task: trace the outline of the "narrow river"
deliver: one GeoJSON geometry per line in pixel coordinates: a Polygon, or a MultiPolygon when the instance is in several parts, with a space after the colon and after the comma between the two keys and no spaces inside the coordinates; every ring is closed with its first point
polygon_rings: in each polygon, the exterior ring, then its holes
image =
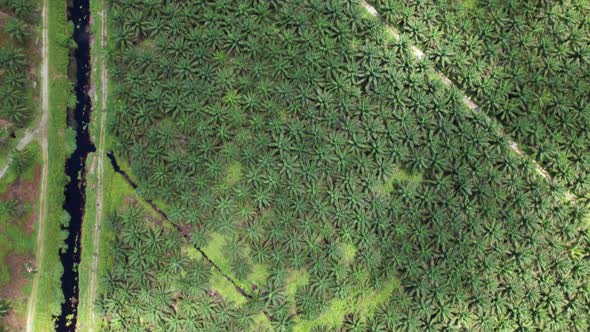
{"type": "Polygon", "coordinates": [[[73,0],[72,7],[68,7],[68,18],[74,25],[73,38],[77,45],[72,62],[75,61],[76,74],[75,91],[77,102],[74,110],[68,113],[68,126],[75,129],[76,135],[75,139],[76,147],[72,155],[67,159],[65,171],[70,180],[64,189],[65,199],[64,208],[71,217],[69,224],[63,227],[69,233],[66,242],[67,248],[60,255],[64,270],[61,280],[65,301],[62,305],[61,313],[56,319],[56,331],[75,331],[77,314],[79,287],[78,282],[78,267],[80,262],[81,252],[80,242],[85,204],[86,176],[85,166],[88,153],[95,151],[95,147],[91,140],[88,128],[91,111],[91,100],[89,96],[90,69],[89,0],[73,0]]]}

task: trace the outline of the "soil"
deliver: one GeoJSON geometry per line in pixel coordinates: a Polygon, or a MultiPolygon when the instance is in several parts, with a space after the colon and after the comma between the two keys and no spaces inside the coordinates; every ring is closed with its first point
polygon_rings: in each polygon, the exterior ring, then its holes
{"type": "Polygon", "coordinates": [[[163,226],[163,224],[161,219],[155,216],[155,215],[150,212],[148,212],[146,218],[148,222],[159,226],[161,229],[163,226]]]}
{"type": "Polygon", "coordinates": [[[32,181],[31,180],[27,181],[18,179],[9,186],[6,191],[0,194],[0,200],[4,201],[9,200],[18,200],[22,202],[27,203],[31,206],[31,211],[24,223],[26,234],[32,234],[34,230],[34,224],[37,217],[36,209],[33,207],[38,196],[39,184],[41,169],[40,167],[36,167],[34,173],[34,177],[32,181]]]}
{"type": "MultiPolygon", "coordinates": [[[[158,225],[159,227],[163,227],[162,219],[161,219],[159,215],[155,214],[152,210],[145,211],[146,213],[146,220],[150,223],[152,223],[158,225]]],[[[139,204],[139,203],[136,197],[132,196],[125,196],[124,199],[124,206],[136,205],[139,204]]]]}
{"type": "Polygon", "coordinates": [[[4,119],[1,119],[0,117],[0,128],[7,128],[13,125],[13,123],[4,119]]]}
{"type": "Polygon", "coordinates": [[[132,196],[125,196],[124,199],[124,204],[122,205],[126,206],[133,205],[137,204],[137,200],[132,196]]]}
{"type": "MultiPolygon", "coordinates": [[[[48,26],[48,0],[43,0],[42,21],[42,32],[40,35],[42,41],[41,46],[41,59],[40,94],[41,100],[40,104],[42,112],[41,118],[38,126],[36,130],[39,136],[39,142],[41,149],[41,155],[43,167],[41,173],[39,200],[38,208],[37,239],[36,260],[35,264],[42,267],[42,260],[44,253],[44,240],[43,235],[46,221],[47,207],[46,201],[48,181],[48,130],[47,126],[49,109],[49,59],[48,26]]],[[[36,273],[33,278],[32,285],[27,305],[26,332],[32,332],[33,330],[37,300],[37,294],[39,283],[39,273],[36,273]]]]}
{"type": "MultiPolygon", "coordinates": [[[[4,262],[8,267],[10,275],[10,281],[0,291],[0,296],[14,302],[24,301],[26,299],[21,292],[28,280],[28,272],[26,271],[24,266],[26,262],[32,262],[33,257],[14,253],[9,253],[5,258],[4,262]]],[[[5,317],[3,322],[9,331],[23,331],[25,326],[25,317],[17,315],[17,313],[12,309],[9,314],[5,317]]]]}
{"type": "Polygon", "coordinates": [[[94,155],[91,160],[89,169],[87,174],[89,175],[93,175],[95,170],[96,159],[97,159],[96,155],[94,155]]]}
{"type": "MultiPolygon", "coordinates": [[[[4,192],[0,194],[0,200],[18,200],[31,205],[31,211],[24,220],[19,220],[19,223],[29,235],[33,233],[35,220],[37,219],[37,210],[33,207],[36,203],[39,187],[40,171],[40,167],[35,167],[33,180],[17,180],[11,184],[4,192]]],[[[10,276],[9,283],[4,286],[0,291],[0,297],[9,299],[13,302],[25,301],[22,291],[28,280],[29,274],[25,269],[25,263],[30,262],[32,266],[34,259],[32,255],[23,255],[14,253],[10,253],[4,257],[4,262],[8,268],[10,276]]],[[[25,317],[17,315],[16,311],[11,311],[4,319],[4,324],[10,331],[23,331],[25,327],[25,317]]]]}
{"type": "Polygon", "coordinates": [[[193,228],[191,225],[187,224],[179,224],[178,227],[182,232],[183,235],[186,236],[191,237],[191,234],[193,234],[193,228]]]}

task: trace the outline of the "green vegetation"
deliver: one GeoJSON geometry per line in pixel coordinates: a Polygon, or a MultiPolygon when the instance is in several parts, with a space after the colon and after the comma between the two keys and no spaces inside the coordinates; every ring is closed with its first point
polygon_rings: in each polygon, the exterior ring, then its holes
{"type": "MultiPolygon", "coordinates": [[[[27,0],[1,0],[0,5],[0,11],[6,15],[0,15],[0,119],[4,120],[0,125],[5,128],[14,125],[18,128],[22,128],[28,125],[33,118],[35,106],[32,89],[33,83],[36,79],[33,68],[37,65],[33,34],[38,21],[39,11],[34,2],[27,0]]],[[[6,130],[0,138],[3,145],[8,138],[6,130]]]]}
{"type": "MultiPolygon", "coordinates": [[[[30,146],[25,150],[20,153],[28,155],[29,161],[24,168],[17,168],[15,163],[12,164],[4,178],[0,181],[0,189],[3,197],[0,201],[0,261],[4,261],[7,254],[11,252],[15,252],[21,254],[31,254],[33,247],[33,239],[30,233],[32,231],[26,229],[25,221],[31,217],[32,205],[36,201],[25,201],[23,196],[28,196],[27,191],[33,189],[36,184],[35,179],[35,172],[39,165],[38,146],[30,146]]],[[[0,288],[8,282],[8,275],[7,266],[3,264],[0,267],[0,288]]]]}
{"type": "Polygon", "coordinates": [[[65,232],[61,229],[61,224],[69,221],[69,217],[62,208],[64,199],[63,191],[67,180],[64,171],[66,158],[72,152],[73,133],[67,128],[66,113],[67,106],[71,106],[72,95],[71,83],[68,79],[67,72],[69,61],[68,56],[71,44],[71,28],[67,23],[66,8],[62,0],[48,0],[49,72],[49,113],[47,138],[49,143],[48,148],[48,182],[46,198],[47,210],[44,231],[41,236],[44,247],[43,257],[36,257],[43,263],[39,269],[39,283],[37,297],[31,300],[36,302],[34,315],[35,317],[33,331],[50,331],[54,329],[53,316],[59,314],[63,297],[60,280],[63,270],[58,254],[66,236],[65,232]]]}
{"type": "MultiPolygon", "coordinates": [[[[104,254],[114,237],[110,228],[104,226],[101,219],[99,242],[98,271],[93,271],[93,265],[95,252],[94,231],[97,226],[98,182],[98,166],[99,158],[104,158],[105,164],[104,174],[102,174],[103,216],[113,214],[120,207],[120,203],[127,197],[134,197],[134,193],[131,187],[118,175],[114,172],[106,157],[95,152],[88,155],[86,163],[86,200],[81,235],[81,247],[82,253],[79,269],[79,301],[77,311],[77,322],[76,329],[80,331],[99,330],[99,315],[96,311],[95,303],[91,303],[92,299],[91,291],[92,273],[96,274],[96,283],[95,296],[99,292],[101,280],[105,272],[109,270],[112,262],[109,255],[104,254]]],[[[92,101],[93,111],[90,126],[90,134],[98,149],[101,126],[102,94],[102,85],[100,79],[103,54],[106,50],[101,49],[101,35],[102,21],[97,14],[102,11],[102,0],[90,0],[90,12],[93,13],[94,18],[90,27],[94,39],[91,45],[91,62],[94,94],[92,101]]],[[[105,144],[111,144],[110,139],[105,139],[105,144]]]]}
{"type": "MultiPolygon", "coordinates": [[[[25,305],[28,288],[28,280],[32,275],[25,269],[25,265],[29,264],[34,252],[35,245],[32,221],[34,217],[32,213],[37,199],[31,194],[36,192],[39,177],[38,170],[41,162],[37,145],[29,145],[24,151],[15,152],[13,161],[6,174],[0,181],[0,263],[0,291],[20,284],[20,280],[24,280],[23,286],[12,292],[11,298],[5,299],[12,304],[5,314],[11,309],[15,311],[15,317],[21,318],[24,314],[22,309],[25,305]]],[[[2,299],[0,299],[0,328],[15,328],[15,326],[4,326],[2,319],[2,299]]]]}
{"type": "Polygon", "coordinates": [[[9,11],[13,13],[20,18],[29,20],[38,16],[37,6],[38,2],[34,0],[0,0],[0,7],[4,9],[8,9],[9,11]]]}
{"type": "Polygon", "coordinates": [[[209,288],[209,282],[213,277],[209,263],[201,258],[191,258],[182,252],[182,239],[175,232],[163,229],[156,223],[146,219],[144,210],[137,205],[131,204],[106,219],[115,235],[107,254],[112,258],[112,267],[105,276],[102,285],[104,292],[98,303],[107,319],[105,330],[127,330],[131,326],[140,329],[164,328],[168,331],[223,331],[227,330],[244,331],[257,316],[256,305],[243,305],[238,307],[225,299],[215,290],[209,288]]]}
{"type": "Polygon", "coordinates": [[[24,266],[30,266],[35,246],[33,219],[33,210],[36,206],[36,196],[38,181],[38,167],[41,162],[37,145],[31,145],[20,151],[16,149],[17,142],[25,133],[25,129],[37,113],[35,100],[37,92],[34,88],[37,80],[38,51],[35,42],[40,10],[36,1],[22,0],[0,0],[0,167],[8,165],[7,171],[0,180],[0,274],[0,290],[4,294],[10,294],[7,299],[0,299],[0,330],[18,330],[23,317],[29,286],[28,280],[32,275],[24,266]],[[12,310],[13,314],[9,320],[2,319],[12,310]]]}
{"type": "Polygon", "coordinates": [[[487,114],[498,119],[517,141],[527,145],[527,151],[558,180],[558,185],[570,188],[578,195],[590,197],[590,93],[590,26],[588,19],[590,12],[590,1],[549,1],[495,0],[491,1],[421,0],[369,0],[392,26],[398,29],[425,50],[428,58],[463,90],[468,92],[487,114]]]}
{"type": "Polygon", "coordinates": [[[109,219],[115,235],[111,248],[112,266],[102,285],[101,305],[104,331],[151,330],[245,331],[248,325],[267,323],[276,331],[569,330],[589,329],[590,238],[584,201],[564,202],[560,188],[547,184],[522,157],[516,155],[482,114],[474,113],[464,105],[460,89],[443,85],[429,62],[415,59],[406,38],[392,39],[380,21],[368,16],[358,1],[172,1],[112,0],[109,14],[111,18],[110,79],[113,86],[110,128],[118,158],[139,185],[138,195],[159,202],[172,223],[191,236],[191,245],[202,250],[222,271],[217,276],[208,262],[189,250],[180,235],[153,222],[144,224],[145,211],[133,205],[116,213],[109,219]],[[239,298],[223,280],[226,274],[249,295],[239,298]]]}
{"type": "Polygon", "coordinates": [[[0,319],[1,319],[8,315],[9,311],[10,313],[11,306],[9,301],[5,299],[0,298],[0,319]]]}

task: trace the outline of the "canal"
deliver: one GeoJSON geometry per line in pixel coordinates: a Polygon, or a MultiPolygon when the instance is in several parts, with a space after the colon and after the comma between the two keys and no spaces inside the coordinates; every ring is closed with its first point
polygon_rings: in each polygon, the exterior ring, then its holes
{"type": "Polygon", "coordinates": [[[81,238],[82,224],[85,208],[86,173],[85,168],[88,153],[95,151],[95,147],[91,139],[88,126],[90,122],[91,109],[91,100],[89,96],[90,74],[90,69],[89,0],[73,0],[68,8],[68,19],[74,24],[73,38],[77,46],[70,59],[76,63],[70,68],[75,68],[75,85],[76,105],[73,110],[68,110],[68,126],[75,130],[75,150],[66,161],[65,173],[70,178],[64,189],[65,199],[64,208],[70,216],[70,220],[68,224],[62,226],[68,233],[66,240],[66,248],[59,255],[64,268],[61,284],[65,300],[62,306],[60,315],[56,317],[56,331],[75,331],[77,314],[79,287],[78,282],[78,270],[81,254],[81,238]]]}

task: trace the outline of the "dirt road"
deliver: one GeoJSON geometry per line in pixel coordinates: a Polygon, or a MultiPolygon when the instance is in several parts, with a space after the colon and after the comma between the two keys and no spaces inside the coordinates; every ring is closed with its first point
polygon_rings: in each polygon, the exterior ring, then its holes
{"type": "MultiPolygon", "coordinates": [[[[48,0],[44,0],[42,14],[42,59],[41,78],[42,116],[37,132],[40,145],[43,164],[41,176],[39,196],[38,226],[36,260],[36,269],[41,272],[43,267],[44,247],[44,238],[43,236],[45,227],[47,208],[47,204],[46,200],[48,179],[48,152],[47,127],[49,107],[49,78],[48,49],[48,0]]],[[[33,332],[38,290],[40,273],[35,273],[33,277],[33,283],[28,302],[27,310],[26,331],[33,332]]]]}
{"type": "Polygon", "coordinates": [[[100,111],[99,136],[96,155],[97,159],[97,176],[95,225],[92,236],[94,249],[92,265],[90,273],[89,292],[89,300],[90,322],[88,322],[88,331],[93,332],[96,321],[94,305],[96,297],[98,268],[100,253],[100,241],[103,213],[103,178],[104,174],[105,144],[106,110],[108,90],[108,82],[105,56],[107,32],[107,13],[104,5],[104,1],[101,1],[102,12],[100,14],[101,20],[100,43],[100,48],[96,54],[100,54],[100,74],[101,88],[100,111]]]}
{"type": "MultiPolygon", "coordinates": [[[[33,130],[27,129],[24,136],[21,138],[17,144],[16,148],[18,151],[22,151],[33,139],[37,133],[38,132],[37,130],[33,130]]],[[[6,161],[4,165],[0,169],[0,179],[4,177],[7,172],[12,161],[12,157],[10,156],[9,156],[6,161]]]]}

